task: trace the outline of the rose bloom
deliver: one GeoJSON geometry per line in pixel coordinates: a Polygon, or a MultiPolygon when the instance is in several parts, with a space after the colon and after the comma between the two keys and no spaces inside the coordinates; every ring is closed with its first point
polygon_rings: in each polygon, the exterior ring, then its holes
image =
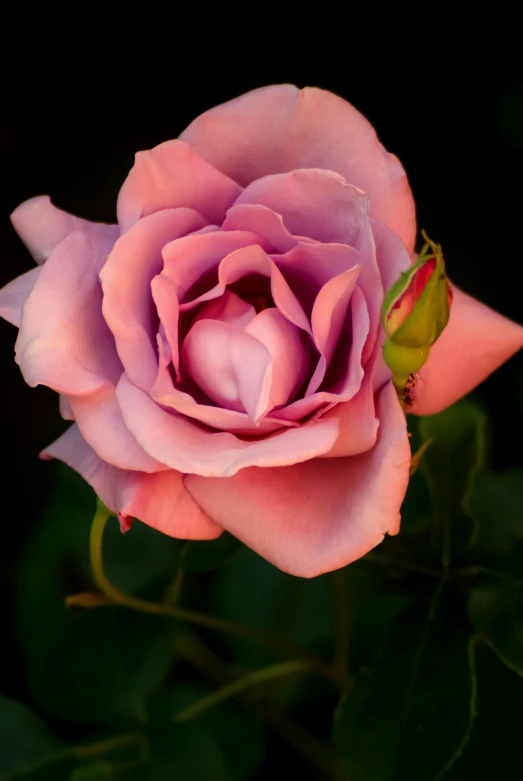
{"type": "MultiPolygon", "coordinates": [[[[35,197],[16,208],[11,221],[39,265],[6,286],[0,294],[0,314],[20,327],[15,357],[29,386],[43,384],[59,392],[62,416],[73,425],[41,455],[63,460],[84,477],[125,526],[132,516],[169,535],[186,539],[211,539],[226,529],[279,568],[296,575],[310,577],[347,565],[399,530],[401,504],[406,490],[411,456],[404,414],[382,357],[380,310],[384,294],[412,262],[416,230],[414,201],[401,162],[382,147],[370,123],[347,102],[328,92],[285,85],[258,89],[202,114],[176,139],[139,154],[117,198],[118,225],[94,224],[54,208],[47,196],[35,197]]],[[[438,412],[468,392],[523,344],[523,329],[455,288],[449,324],[433,348],[415,390],[413,411],[423,415],[438,412]]]]}

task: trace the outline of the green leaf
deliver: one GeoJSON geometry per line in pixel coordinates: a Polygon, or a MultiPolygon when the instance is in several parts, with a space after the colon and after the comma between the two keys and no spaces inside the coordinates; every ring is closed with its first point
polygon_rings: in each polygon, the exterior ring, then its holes
{"type": "MultiPolygon", "coordinates": [[[[296,655],[300,655],[300,649],[308,649],[319,656],[327,658],[333,654],[332,633],[332,604],[328,577],[324,576],[308,580],[287,575],[245,547],[236,558],[225,568],[219,571],[213,590],[214,604],[212,611],[225,618],[277,636],[297,646],[296,655]]],[[[331,686],[319,677],[311,676],[296,680],[279,681],[264,688],[264,699],[281,708],[287,708],[305,699],[310,701],[329,694],[331,686]]],[[[222,638],[232,651],[240,673],[281,660],[280,652],[244,638],[230,635],[222,638]]],[[[366,569],[365,565],[358,565],[354,572],[361,568],[366,569]]]]}
{"type": "Polygon", "coordinates": [[[371,663],[377,655],[382,653],[389,640],[391,627],[395,619],[412,602],[412,596],[407,594],[398,592],[382,584],[382,588],[375,594],[367,599],[363,599],[355,605],[353,620],[350,630],[350,648],[351,666],[355,671],[371,663]]]}
{"type": "Polygon", "coordinates": [[[471,619],[477,630],[481,634],[507,667],[523,676],[523,582],[516,582],[506,579],[484,576],[477,580],[472,587],[469,594],[468,608],[471,619]]]}
{"type": "Polygon", "coordinates": [[[140,721],[144,719],[144,705],[134,690],[122,660],[124,651],[120,646],[113,608],[101,609],[90,611],[70,612],[60,632],[37,654],[31,656],[29,666],[29,685],[38,702],[50,712],[67,720],[95,722],[123,718],[140,721]]]}
{"type": "MultiPolygon", "coordinates": [[[[19,582],[19,625],[22,642],[32,656],[41,647],[54,642],[53,637],[61,631],[66,618],[63,602],[68,595],[93,589],[89,560],[89,533],[95,506],[95,494],[81,477],[63,464],[58,464],[57,469],[56,486],[52,500],[29,542],[22,561],[19,582]]],[[[179,543],[137,521],[126,535],[121,535],[116,518],[108,526],[104,540],[104,562],[108,577],[124,592],[133,593],[153,590],[157,597],[174,572],[179,543]]]]}
{"type": "Polygon", "coordinates": [[[477,641],[473,647],[475,668],[477,679],[476,716],[473,722],[469,742],[447,773],[442,776],[442,781],[492,781],[492,779],[523,779],[523,753],[521,749],[521,721],[523,710],[523,680],[506,668],[486,645],[477,641]]]}
{"type": "Polygon", "coordinates": [[[451,561],[468,547],[475,533],[475,528],[469,502],[473,480],[484,461],[486,416],[470,400],[464,399],[441,413],[421,419],[419,426],[423,440],[435,438],[421,460],[420,469],[426,478],[432,502],[434,526],[433,545],[440,552],[443,566],[448,569],[451,561]]]}
{"type": "Polygon", "coordinates": [[[242,550],[243,544],[229,533],[225,532],[215,540],[203,541],[191,541],[186,543],[183,547],[180,555],[179,566],[183,571],[194,573],[204,572],[217,569],[230,563],[235,556],[242,550]]]}
{"type": "Polygon", "coordinates": [[[410,477],[406,495],[402,504],[401,511],[401,535],[406,535],[417,534],[425,532],[429,529],[431,523],[432,507],[430,497],[427,486],[426,480],[421,472],[421,460],[420,466],[416,472],[410,477]]]}
{"type": "Polygon", "coordinates": [[[523,541],[523,469],[515,469],[500,473],[483,470],[479,473],[473,485],[470,497],[470,509],[477,521],[478,527],[478,534],[475,542],[478,549],[489,555],[506,553],[511,551],[517,543],[523,541]]]}
{"type": "Polygon", "coordinates": [[[50,712],[67,720],[93,722],[110,722],[120,719],[141,723],[145,720],[147,701],[166,676],[174,659],[177,624],[168,618],[135,613],[117,608],[100,608],[93,610],[69,610],[60,633],[56,634],[45,647],[29,658],[29,685],[36,699],[50,712]]]}
{"type": "MultiPolygon", "coordinates": [[[[29,686],[37,701],[50,712],[67,720],[80,721],[112,721],[123,718],[134,721],[143,719],[148,698],[166,676],[173,661],[177,623],[171,620],[111,607],[100,607],[87,610],[65,607],[65,596],[93,587],[89,562],[89,533],[95,502],[94,494],[87,484],[69,468],[60,466],[57,472],[57,484],[53,499],[29,543],[21,569],[19,593],[19,620],[21,637],[28,654],[29,686]]],[[[148,592],[157,599],[175,569],[178,543],[138,522],[125,536],[120,533],[117,520],[109,523],[104,543],[104,560],[109,577],[125,592],[148,592]]]]}
{"type": "Polygon", "coordinates": [[[214,781],[248,781],[261,763],[263,755],[260,722],[250,713],[234,702],[225,702],[191,721],[183,724],[177,724],[172,721],[173,714],[209,693],[209,688],[200,685],[181,683],[161,695],[152,711],[151,724],[151,761],[149,781],[171,781],[175,779],[208,779],[214,781]]]}
{"type": "MultiPolygon", "coordinates": [[[[227,619],[269,632],[320,652],[330,649],[331,633],[330,595],[327,578],[323,576],[308,580],[287,575],[247,548],[243,548],[240,554],[220,573],[214,590],[215,612],[227,619]]],[[[261,666],[275,659],[274,652],[241,637],[228,636],[226,640],[234,650],[239,662],[251,666],[261,666]]]]}
{"type": "Polygon", "coordinates": [[[468,650],[470,631],[466,615],[457,594],[451,586],[440,583],[431,594],[425,594],[395,620],[388,645],[381,657],[357,675],[353,686],[341,702],[336,715],[334,737],[351,781],[434,781],[461,747],[467,735],[471,716],[472,678],[468,650]]]}
{"type": "Polygon", "coordinates": [[[0,778],[4,781],[32,773],[42,767],[58,762],[68,756],[70,751],[66,744],[53,734],[43,721],[22,704],[6,697],[0,696],[0,778]]]}

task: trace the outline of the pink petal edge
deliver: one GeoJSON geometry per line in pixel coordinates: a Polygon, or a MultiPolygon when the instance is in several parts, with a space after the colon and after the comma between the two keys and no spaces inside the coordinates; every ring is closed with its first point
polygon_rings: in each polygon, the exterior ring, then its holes
{"type": "Polygon", "coordinates": [[[130,517],[134,517],[165,534],[183,539],[213,539],[221,534],[222,528],[212,521],[194,501],[183,485],[183,475],[172,470],[153,474],[123,470],[110,465],[99,459],[83,439],[77,426],[73,424],[62,436],[43,451],[41,457],[45,459],[56,458],[63,461],[75,470],[89,483],[106,506],[120,517],[126,527],[130,517]]]}
{"type": "Polygon", "coordinates": [[[226,529],[280,569],[297,576],[312,577],[340,568],[359,558],[381,542],[385,534],[395,534],[399,531],[400,507],[407,488],[410,456],[405,417],[390,382],[379,394],[377,405],[380,427],[377,445],[364,454],[346,458],[318,459],[286,467],[262,469],[244,469],[226,480],[194,475],[186,476],[185,483],[190,493],[204,510],[226,529]]]}

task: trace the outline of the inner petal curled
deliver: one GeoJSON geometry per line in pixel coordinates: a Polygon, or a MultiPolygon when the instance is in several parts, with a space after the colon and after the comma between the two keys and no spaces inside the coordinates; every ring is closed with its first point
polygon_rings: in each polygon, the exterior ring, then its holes
{"type": "Polygon", "coordinates": [[[286,404],[292,399],[302,386],[308,373],[310,364],[310,355],[304,342],[309,339],[300,329],[291,323],[275,308],[268,308],[256,315],[246,327],[245,332],[254,336],[265,346],[271,356],[272,364],[272,381],[267,411],[286,404]]]}
{"type": "Polygon", "coordinates": [[[200,320],[194,324],[186,336],[182,350],[182,359],[189,375],[210,398],[222,407],[247,413],[252,420],[258,420],[267,409],[272,381],[272,366],[270,353],[260,341],[236,326],[216,320],[200,320]]]}

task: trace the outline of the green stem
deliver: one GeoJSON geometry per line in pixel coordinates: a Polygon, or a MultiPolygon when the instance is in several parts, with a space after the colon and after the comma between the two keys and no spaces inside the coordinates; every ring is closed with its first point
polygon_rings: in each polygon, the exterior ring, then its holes
{"type": "Polygon", "coordinates": [[[67,746],[62,749],[52,753],[33,763],[31,763],[13,773],[0,777],[5,781],[14,781],[28,775],[31,775],[50,766],[71,758],[83,759],[91,757],[95,757],[130,744],[138,740],[144,740],[145,734],[138,732],[128,732],[88,744],[81,745],[67,746]]]}
{"type": "Polygon", "coordinates": [[[179,723],[187,721],[199,715],[210,708],[226,700],[237,696],[256,686],[269,681],[315,672],[316,664],[310,660],[300,659],[280,663],[254,671],[240,678],[225,685],[193,704],[175,714],[172,719],[179,723]]]}
{"type": "Polygon", "coordinates": [[[128,595],[116,588],[107,577],[104,570],[102,556],[103,534],[107,521],[114,514],[99,501],[92,523],[90,537],[90,553],[93,576],[96,584],[102,593],[108,598],[111,603],[141,612],[167,616],[181,621],[230,634],[243,636],[253,641],[273,648],[286,655],[301,655],[310,656],[310,652],[280,638],[260,631],[254,628],[235,623],[230,621],[182,607],[149,601],[128,595]]]}
{"type": "Polygon", "coordinates": [[[346,579],[344,570],[340,569],[330,573],[328,577],[331,590],[332,606],[332,614],[334,627],[335,645],[335,653],[334,666],[337,671],[339,676],[342,681],[348,680],[349,674],[349,635],[350,631],[349,608],[349,603],[346,579]]]}
{"type": "Polygon", "coordinates": [[[182,568],[178,568],[175,578],[167,587],[162,598],[162,603],[173,606],[180,601],[182,589],[185,577],[185,573],[182,568]]]}
{"type": "Polygon", "coordinates": [[[82,759],[106,753],[123,747],[138,740],[142,740],[144,736],[141,732],[128,732],[89,744],[74,746],[72,752],[77,757],[82,759]]]}

